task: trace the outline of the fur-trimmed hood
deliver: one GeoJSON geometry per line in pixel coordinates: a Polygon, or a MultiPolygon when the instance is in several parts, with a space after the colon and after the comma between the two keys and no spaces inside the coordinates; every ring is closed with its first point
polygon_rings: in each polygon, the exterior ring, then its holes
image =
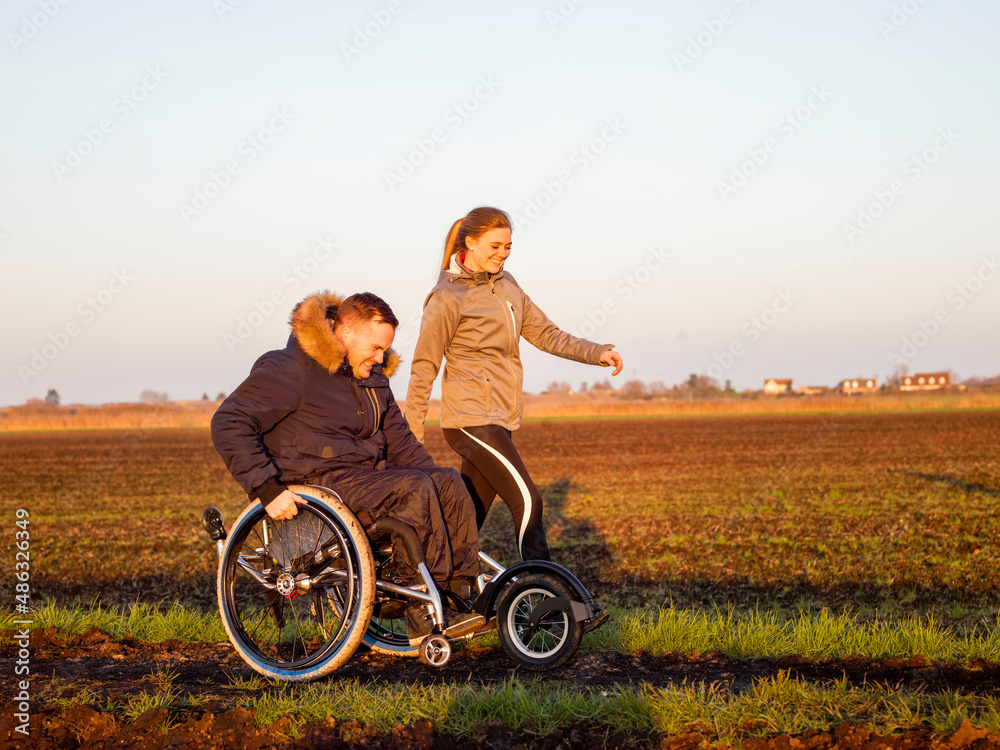
{"type": "MultiPolygon", "coordinates": [[[[324,290],[311,295],[297,304],[292,313],[290,321],[293,336],[305,353],[332,374],[338,371],[345,359],[346,351],[333,332],[333,319],[344,298],[324,290]]],[[[391,377],[397,370],[401,357],[391,348],[386,351],[381,370],[386,377],[391,377]]]]}

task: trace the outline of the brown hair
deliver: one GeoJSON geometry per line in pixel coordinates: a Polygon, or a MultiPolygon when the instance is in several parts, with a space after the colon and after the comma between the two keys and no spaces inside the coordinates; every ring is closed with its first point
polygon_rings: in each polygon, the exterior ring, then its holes
{"type": "Polygon", "coordinates": [[[336,312],[336,317],[334,323],[335,328],[341,325],[354,323],[383,322],[391,325],[394,329],[398,327],[398,320],[387,303],[375,294],[367,292],[352,295],[343,300],[336,312]]]}
{"type": "Polygon", "coordinates": [[[500,209],[491,207],[479,207],[472,210],[464,217],[456,221],[448,232],[444,248],[444,254],[441,268],[445,270],[449,268],[452,257],[456,251],[461,252],[466,249],[465,238],[469,237],[476,239],[491,229],[500,228],[511,229],[511,222],[507,213],[500,209]]]}

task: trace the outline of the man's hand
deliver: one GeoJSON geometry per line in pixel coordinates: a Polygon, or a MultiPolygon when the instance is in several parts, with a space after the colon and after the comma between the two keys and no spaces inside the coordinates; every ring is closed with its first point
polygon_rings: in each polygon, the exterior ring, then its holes
{"type": "Polygon", "coordinates": [[[601,364],[604,366],[612,366],[615,368],[611,376],[617,376],[623,369],[623,360],[616,350],[608,350],[603,353],[600,359],[601,364]]]}
{"type": "Polygon", "coordinates": [[[275,499],[265,506],[265,510],[272,519],[277,520],[289,520],[298,514],[298,505],[305,505],[308,501],[286,489],[275,499]]]}

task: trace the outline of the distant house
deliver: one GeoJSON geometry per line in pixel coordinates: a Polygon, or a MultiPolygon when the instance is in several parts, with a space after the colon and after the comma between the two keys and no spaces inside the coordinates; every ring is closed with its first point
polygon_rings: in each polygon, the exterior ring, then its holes
{"type": "Polygon", "coordinates": [[[900,387],[902,391],[925,390],[934,390],[951,386],[951,377],[950,372],[944,372],[916,373],[912,375],[907,375],[902,377],[900,387]]]}
{"type": "Polygon", "coordinates": [[[777,395],[791,393],[792,391],[792,379],[767,379],[764,383],[764,393],[772,395],[777,395]]]}
{"type": "Polygon", "coordinates": [[[870,378],[857,378],[842,380],[839,386],[840,392],[845,395],[857,395],[876,394],[878,389],[877,378],[874,377],[870,378]]]}
{"type": "Polygon", "coordinates": [[[794,390],[797,395],[805,395],[807,396],[820,395],[828,390],[826,386],[806,386],[804,385],[794,390]]]}

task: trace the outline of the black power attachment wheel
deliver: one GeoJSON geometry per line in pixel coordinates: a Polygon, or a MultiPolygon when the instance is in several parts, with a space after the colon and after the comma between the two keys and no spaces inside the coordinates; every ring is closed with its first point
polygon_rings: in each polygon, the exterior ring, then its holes
{"type": "Polygon", "coordinates": [[[582,605],[574,601],[570,587],[559,578],[546,574],[532,574],[512,582],[504,592],[498,606],[496,620],[502,645],[507,654],[527,669],[533,671],[544,671],[557,668],[565,664],[574,656],[580,645],[584,628],[573,612],[582,605]]]}

